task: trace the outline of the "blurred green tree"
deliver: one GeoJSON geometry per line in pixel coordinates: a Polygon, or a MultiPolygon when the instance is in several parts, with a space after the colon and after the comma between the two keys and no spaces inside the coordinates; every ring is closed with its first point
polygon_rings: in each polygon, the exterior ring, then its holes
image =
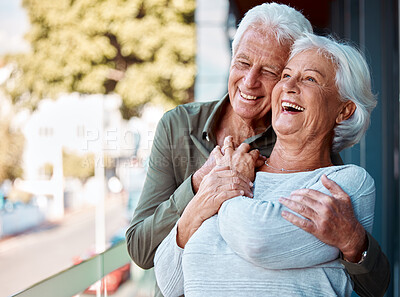
{"type": "Polygon", "coordinates": [[[65,177],[75,177],[80,179],[85,182],[89,177],[94,176],[95,158],[93,154],[79,155],[63,150],[63,173],[65,177]]]}
{"type": "Polygon", "coordinates": [[[11,77],[12,83],[6,84],[6,90],[16,102],[28,104],[35,108],[37,101],[45,97],[55,98],[59,93],[77,92],[90,94],[99,93],[106,94],[114,92],[119,94],[123,100],[121,111],[124,118],[140,114],[141,107],[148,102],[162,104],[167,108],[193,100],[195,72],[195,52],[196,48],[194,16],[195,0],[23,0],[22,2],[28,13],[32,27],[26,36],[32,48],[29,53],[6,57],[8,62],[14,61],[17,66],[11,77]]]}
{"type": "Polygon", "coordinates": [[[21,177],[22,173],[21,163],[24,144],[24,138],[21,132],[15,130],[11,128],[9,118],[5,117],[0,120],[0,180],[0,184],[7,179],[13,180],[18,177],[21,177]]]}

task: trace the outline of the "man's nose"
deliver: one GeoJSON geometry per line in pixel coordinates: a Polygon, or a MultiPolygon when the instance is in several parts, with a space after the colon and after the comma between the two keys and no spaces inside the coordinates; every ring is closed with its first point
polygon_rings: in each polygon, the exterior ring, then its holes
{"type": "Polygon", "coordinates": [[[244,83],[247,88],[254,88],[259,86],[260,85],[259,76],[259,72],[254,67],[250,69],[249,70],[244,77],[244,83]]]}

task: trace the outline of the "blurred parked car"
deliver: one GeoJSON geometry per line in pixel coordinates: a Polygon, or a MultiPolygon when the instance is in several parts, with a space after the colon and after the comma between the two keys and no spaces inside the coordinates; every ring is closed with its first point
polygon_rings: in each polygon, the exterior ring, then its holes
{"type": "MultiPolygon", "coordinates": [[[[127,262],[127,264],[113,271],[106,275],[103,279],[98,281],[90,286],[82,292],[85,294],[95,295],[100,287],[100,292],[104,292],[106,289],[107,295],[111,295],[115,293],[118,289],[121,284],[130,279],[131,273],[130,275],[131,264],[127,262]]],[[[110,243],[110,247],[116,244],[125,239],[124,234],[124,230],[116,234],[111,238],[110,243]]],[[[78,257],[74,259],[74,266],[89,258],[95,255],[94,251],[90,251],[86,257],[82,258],[83,257],[78,257]]]]}

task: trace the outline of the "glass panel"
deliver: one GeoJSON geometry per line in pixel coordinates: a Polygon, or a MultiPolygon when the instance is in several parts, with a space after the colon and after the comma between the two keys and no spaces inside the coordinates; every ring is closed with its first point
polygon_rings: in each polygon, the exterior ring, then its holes
{"type": "Polygon", "coordinates": [[[154,293],[154,275],[152,270],[143,270],[133,264],[127,264],[109,274],[101,281],[99,281],[92,285],[82,292],[73,297],[84,297],[96,295],[99,296],[107,296],[111,295],[114,297],[129,297],[133,296],[140,297],[153,297],[154,293]]]}

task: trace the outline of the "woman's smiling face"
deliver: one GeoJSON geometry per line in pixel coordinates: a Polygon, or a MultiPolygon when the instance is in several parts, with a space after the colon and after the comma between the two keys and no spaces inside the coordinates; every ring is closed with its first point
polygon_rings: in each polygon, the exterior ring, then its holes
{"type": "Polygon", "coordinates": [[[278,136],[295,135],[301,139],[310,140],[310,137],[324,139],[328,136],[333,136],[333,130],[336,124],[344,119],[342,112],[346,103],[342,102],[335,83],[335,76],[336,72],[334,63],[330,59],[319,53],[314,49],[310,49],[296,55],[288,62],[281,75],[281,79],[274,88],[272,94],[272,124],[278,136]]]}

